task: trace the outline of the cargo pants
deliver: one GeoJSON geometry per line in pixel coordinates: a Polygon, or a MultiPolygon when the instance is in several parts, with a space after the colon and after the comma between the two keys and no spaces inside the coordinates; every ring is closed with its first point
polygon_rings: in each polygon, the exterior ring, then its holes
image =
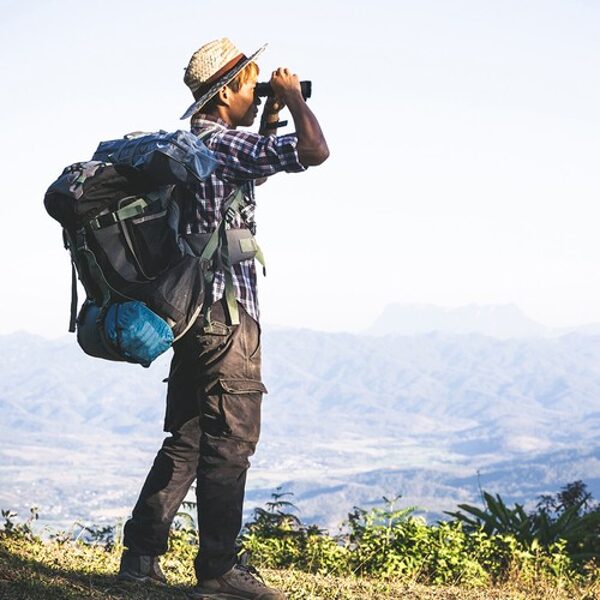
{"type": "Polygon", "coordinates": [[[240,325],[227,325],[222,304],[218,302],[211,309],[211,326],[197,324],[176,344],[169,374],[165,430],[171,432],[171,436],[165,439],[148,475],[130,519],[124,526],[124,546],[136,554],[156,556],[167,552],[169,528],[192,483],[196,480],[199,539],[199,551],[195,561],[195,570],[199,581],[218,577],[233,567],[237,561],[235,542],[242,525],[243,502],[249,458],[254,452],[259,437],[262,394],[267,392],[261,380],[260,326],[240,307],[240,325]]]}

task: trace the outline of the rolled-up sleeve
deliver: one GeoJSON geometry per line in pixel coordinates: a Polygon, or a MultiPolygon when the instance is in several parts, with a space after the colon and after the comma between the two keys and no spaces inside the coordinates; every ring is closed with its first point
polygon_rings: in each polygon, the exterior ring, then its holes
{"type": "Polygon", "coordinates": [[[299,161],[297,146],[299,138],[294,134],[262,136],[254,133],[231,130],[225,130],[212,136],[206,145],[214,152],[219,164],[216,170],[217,176],[225,181],[252,180],[270,176],[278,172],[300,172],[307,169],[299,161]]]}

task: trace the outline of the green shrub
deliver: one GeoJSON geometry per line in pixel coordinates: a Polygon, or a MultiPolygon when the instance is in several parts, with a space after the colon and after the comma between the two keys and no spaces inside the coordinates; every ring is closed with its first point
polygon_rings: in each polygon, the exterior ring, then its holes
{"type": "MultiPolygon", "coordinates": [[[[598,552],[598,508],[587,507],[572,493],[569,502],[558,503],[550,510],[548,500],[528,515],[520,504],[509,508],[499,495],[483,494],[484,508],[460,505],[462,512],[450,513],[454,520],[429,524],[415,513],[416,507],[397,508],[400,497],[390,500],[383,498],[383,505],[367,510],[355,506],[338,535],[330,535],[326,530],[302,522],[293,503],[288,499],[292,494],[277,489],[265,507],[255,508],[251,521],[245,525],[238,541],[241,550],[249,552],[255,566],[275,569],[290,568],[322,576],[361,577],[440,585],[460,585],[464,587],[484,587],[510,581],[519,581],[535,587],[539,582],[560,585],[576,582],[600,581],[600,556],[598,552]]],[[[193,580],[193,563],[198,547],[198,536],[195,520],[187,512],[181,512],[171,530],[169,549],[162,562],[178,580],[193,580]]],[[[84,527],[76,538],[81,542],[103,547],[109,553],[120,551],[119,527],[84,527]]],[[[37,510],[33,509],[25,523],[18,523],[12,511],[2,511],[4,523],[0,530],[0,539],[36,541],[31,527],[37,516],[37,510]]],[[[75,537],[72,532],[52,536],[59,545],[72,541],[75,537]]],[[[196,508],[192,502],[183,507],[189,511],[196,508]]]]}
{"type": "MultiPolygon", "coordinates": [[[[457,584],[480,587],[503,581],[515,575],[528,582],[548,578],[558,580],[585,575],[577,572],[568,550],[568,541],[559,538],[544,545],[524,527],[519,526],[522,516],[518,508],[514,512],[516,523],[503,513],[502,517],[512,528],[509,532],[487,526],[483,519],[477,522],[470,518],[460,517],[451,521],[428,525],[423,518],[414,515],[416,507],[396,508],[399,497],[392,500],[384,499],[384,506],[366,510],[357,507],[349,514],[343,534],[332,536],[317,527],[303,524],[296,514],[296,507],[283,497],[292,495],[278,490],[264,508],[255,509],[252,520],[246,525],[240,540],[241,546],[252,554],[253,560],[258,566],[273,568],[292,567],[314,573],[344,575],[365,575],[383,578],[398,578],[417,582],[437,584],[457,584]]],[[[490,505],[509,511],[498,495],[490,505]]]]}
{"type": "MultiPolygon", "coordinates": [[[[573,567],[582,572],[586,564],[591,560],[600,561],[600,508],[596,505],[592,505],[591,494],[587,493],[585,483],[578,481],[566,485],[554,496],[541,496],[536,509],[528,514],[518,502],[510,509],[499,495],[493,496],[486,492],[482,492],[485,507],[481,508],[465,504],[458,505],[466,514],[460,512],[446,512],[457,521],[464,523],[466,532],[471,533],[481,530],[490,535],[509,535],[516,539],[522,546],[521,554],[528,551],[538,553],[544,550],[548,553],[556,552],[557,548],[568,557],[573,567]]],[[[553,569],[565,569],[565,565],[553,569]]]]}
{"type": "Polygon", "coordinates": [[[256,563],[269,568],[295,567],[306,571],[325,574],[341,574],[347,572],[348,552],[334,537],[329,536],[327,532],[314,525],[304,525],[294,512],[297,508],[284,498],[292,493],[282,492],[278,489],[264,508],[258,508],[254,510],[253,520],[245,526],[240,539],[240,545],[245,551],[249,552],[256,563]]]}

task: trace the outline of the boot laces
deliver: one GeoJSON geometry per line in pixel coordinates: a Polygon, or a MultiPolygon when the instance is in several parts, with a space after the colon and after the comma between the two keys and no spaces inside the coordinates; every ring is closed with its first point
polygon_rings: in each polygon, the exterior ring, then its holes
{"type": "Polygon", "coordinates": [[[259,572],[256,568],[250,565],[244,564],[236,564],[236,570],[240,571],[245,580],[249,581],[255,585],[262,587],[266,587],[266,584],[263,578],[259,572]]]}

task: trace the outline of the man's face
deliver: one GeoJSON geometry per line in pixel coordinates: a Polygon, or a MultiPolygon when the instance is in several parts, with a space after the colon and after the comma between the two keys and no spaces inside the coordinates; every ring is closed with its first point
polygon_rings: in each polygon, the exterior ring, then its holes
{"type": "Polygon", "coordinates": [[[251,126],[253,123],[258,113],[258,106],[260,103],[260,98],[256,97],[254,92],[256,85],[256,78],[253,78],[242,84],[237,92],[230,89],[229,113],[233,126],[251,126]]]}

